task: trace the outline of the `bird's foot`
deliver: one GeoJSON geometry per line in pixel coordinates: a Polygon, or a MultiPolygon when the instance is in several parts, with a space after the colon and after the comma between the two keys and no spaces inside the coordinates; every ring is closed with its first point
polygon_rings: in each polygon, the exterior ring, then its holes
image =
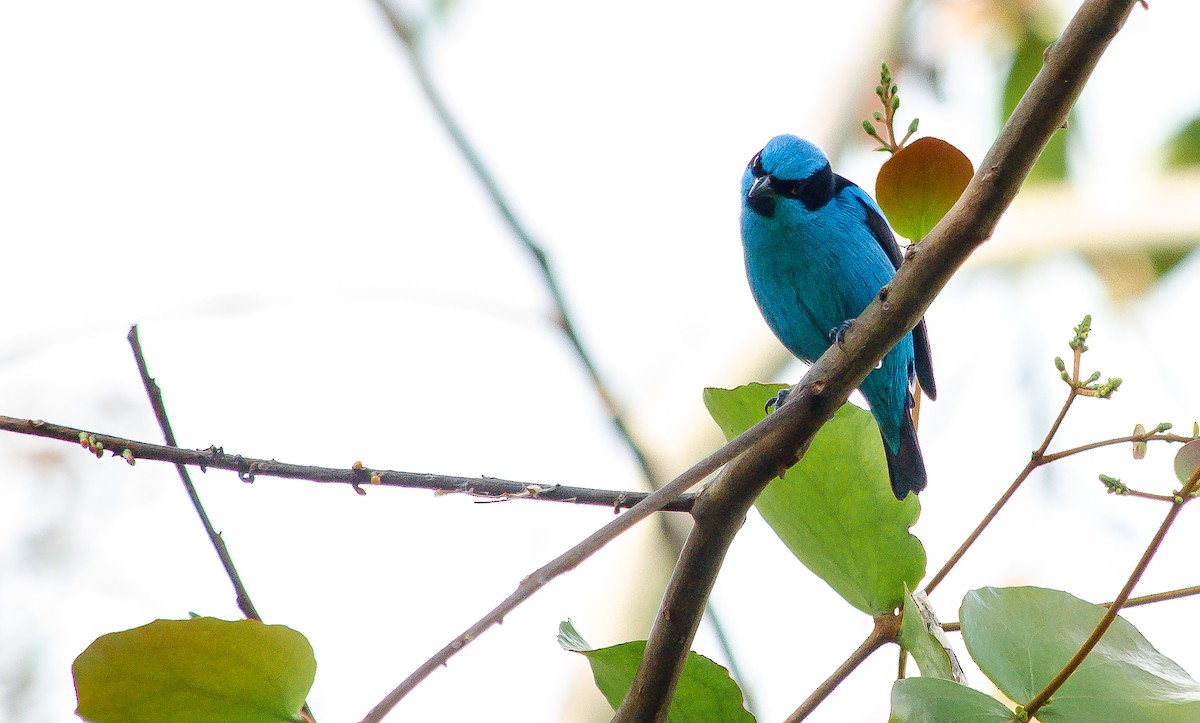
{"type": "Polygon", "coordinates": [[[828,338],[830,342],[840,347],[844,344],[845,336],[848,331],[854,323],[855,319],[850,319],[843,322],[838,326],[831,329],[828,333],[828,338]]]}
{"type": "Polygon", "coordinates": [[[777,395],[769,399],[764,406],[764,411],[769,414],[779,409],[785,402],[792,391],[792,387],[785,387],[778,392],[777,395]]]}

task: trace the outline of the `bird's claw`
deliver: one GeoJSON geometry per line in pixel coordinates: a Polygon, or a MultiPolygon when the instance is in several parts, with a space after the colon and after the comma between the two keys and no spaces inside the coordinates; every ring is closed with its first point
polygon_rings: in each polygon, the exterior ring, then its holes
{"type": "Polygon", "coordinates": [[[793,389],[790,387],[786,387],[778,391],[777,395],[767,400],[763,410],[769,414],[779,409],[785,402],[793,389]]]}
{"type": "Polygon", "coordinates": [[[843,322],[838,326],[831,329],[828,333],[828,338],[830,342],[840,347],[844,344],[845,336],[848,331],[854,323],[855,319],[850,319],[843,322]]]}

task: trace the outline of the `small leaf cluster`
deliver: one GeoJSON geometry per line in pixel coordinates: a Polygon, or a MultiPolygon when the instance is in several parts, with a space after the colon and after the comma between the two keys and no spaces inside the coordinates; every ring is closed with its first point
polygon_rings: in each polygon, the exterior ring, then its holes
{"type": "Polygon", "coordinates": [[[877,150],[893,153],[901,149],[918,129],[920,119],[914,118],[908,127],[907,134],[897,144],[896,139],[897,135],[894,129],[895,115],[900,106],[898,87],[887,64],[881,63],[880,82],[875,92],[885,110],[873,112],[874,121],[884,123],[884,129],[887,134],[886,141],[880,134],[870,120],[863,120],[863,128],[866,134],[881,144],[877,150]]]}
{"type": "Polygon", "coordinates": [[[1085,316],[1079,325],[1073,328],[1075,334],[1067,344],[1074,354],[1074,362],[1073,371],[1068,371],[1066,364],[1061,357],[1055,357],[1054,362],[1055,367],[1060,373],[1060,378],[1066,383],[1074,388],[1078,393],[1102,399],[1109,399],[1121,385],[1123,380],[1119,378],[1108,378],[1103,384],[1097,384],[1102,375],[1099,371],[1095,371],[1087,378],[1082,380],[1077,377],[1080,359],[1083,353],[1087,352],[1086,340],[1091,330],[1092,318],[1090,314],[1085,316]]]}

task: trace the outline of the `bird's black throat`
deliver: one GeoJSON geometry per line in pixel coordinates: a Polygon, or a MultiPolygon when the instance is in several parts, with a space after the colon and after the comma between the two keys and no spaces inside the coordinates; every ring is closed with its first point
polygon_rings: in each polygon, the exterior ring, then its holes
{"type": "Polygon", "coordinates": [[[759,215],[765,218],[772,218],[775,214],[777,198],[774,194],[768,193],[746,197],[746,206],[759,215]]]}

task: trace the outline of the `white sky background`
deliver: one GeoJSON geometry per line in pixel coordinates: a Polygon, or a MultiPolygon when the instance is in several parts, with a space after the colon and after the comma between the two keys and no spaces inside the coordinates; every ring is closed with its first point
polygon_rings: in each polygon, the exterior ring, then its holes
{"type": "MultiPolygon", "coordinates": [[[[502,477],[534,482],[636,489],[637,475],[554,324],[539,279],[432,118],[395,40],[371,3],[25,3],[0,3],[0,297],[8,311],[0,328],[0,411],[153,441],[159,438],[124,337],[135,321],[182,444],[300,463],[502,477]]],[[[431,39],[431,65],[450,102],[556,266],[579,324],[601,367],[667,461],[704,426],[700,389],[751,381],[738,373],[771,344],[746,287],[737,232],[737,182],[747,159],[776,132],[826,135],[852,81],[869,97],[877,58],[849,52],[875,42],[876,3],[764,3],[747,6],[465,2],[431,39]]],[[[520,502],[485,505],[425,492],[373,489],[362,499],[345,487],[261,479],[251,486],[219,471],[196,478],[263,617],[301,630],[315,646],[320,669],[310,700],[321,722],[357,720],[400,679],[511,591],[521,578],[611,518],[606,510],[520,502]]],[[[1085,312],[1097,319],[1086,366],[1127,380],[1113,403],[1084,402],[1062,431],[1064,447],[1169,420],[1185,431],[1200,414],[1200,396],[1190,375],[1200,346],[1190,327],[1200,266],[1194,255],[1145,298],[1115,306],[1084,263],[1060,254],[1022,267],[988,267],[959,276],[928,314],[941,400],[922,409],[922,437],[931,480],[917,527],[935,570],[1022,466],[1056,412],[1064,391],[1050,363],[1085,312]]],[[[169,466],[97,461],[69,445],[0,434],[0,715],[23,721],[72,720],[71,660],[97,635],[191,612],[237,618],[231,590],[169,466]]],[[[984,584],[1042,584],[1099,602],[1113,598],[1163,515],[1158,505],[1104,496],[1095,474],[1115,474],[1133,486],[1168,491],[1171,455],[1164,446],[1135,466],[1124,448],[1073,460],[1035,477],[933,599],[943,619],[954,620],[964,591],[984,584]]],[[[621,601],[644,576],[639,545],[655,543],[647,524],[517,610],[397,707],[395,720],[556,720],[586,662],[557,648],[555,626],[569,615],[594,646],[646,634],[648,617],[619,634],[621,601]]],[[[766,721],[788,714],[867,634],[870,624],[796,563],[754,515],[734,546],[714,592],[766,721]]],[[[1154,173],[1154,147],[1200,105],[1189,50],[1200,7],[1152,2],[1119,36],[1081,104],[1088,125],[1075,159],[1100,203],[1132,204],[1154,173]]],[[[902,114],[980,159],[994,131],[997,61],[977,38],[947,40],[946,104],[901,76],[902,114]]],[[[896,656],[878,654],[822,707],[814,720],[882,720],[896,656]]],[[[1200,675],[1200,645],[1179,621],[1196,612],[1195,599],[1132,611],[1126,616],[1182,667],[1200,675]]],[[[1197,539],[1186,513],[1139,587],[1139,593],[1197,584],[1184,568],[1197,539]]],[[[869,188],[881,160],[859,136],[840,170],[869,188]]],[[[695,649],[719,656],[704,627],[695,649]]]]}

